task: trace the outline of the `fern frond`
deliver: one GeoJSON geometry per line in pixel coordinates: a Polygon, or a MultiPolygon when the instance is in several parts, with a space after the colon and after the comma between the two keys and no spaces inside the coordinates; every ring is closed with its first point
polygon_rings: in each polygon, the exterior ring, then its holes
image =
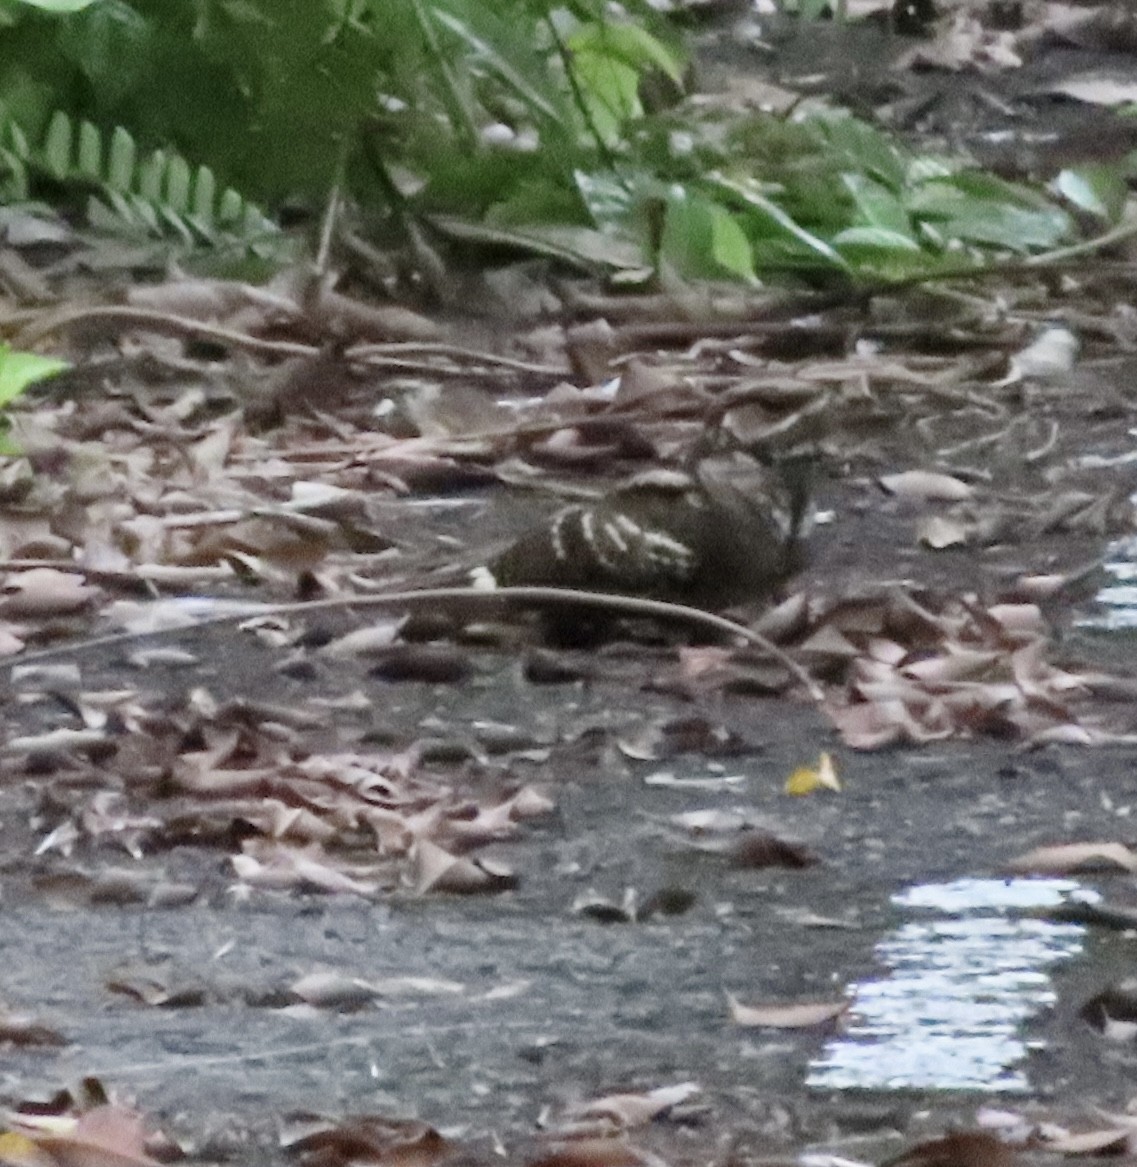
{"type": "Polygon", "coordinates": [[[26,199],[34,176],[40,173],[63,185],[94,192],[88,203],[87,216],[92,225],[180,241],[188,246],[250,245],[280,233],[278,227],[257,207],[231,188],[219,191],[215,174],[207,166],[196,166],[175,151],[155,150],[144,156],[127,130],[119,125],[108,136],[89,121],[76,121],[63,111],[54,113],[39,145],[32,145],[18,123],[0,106],[0,202],[26,199]]]}

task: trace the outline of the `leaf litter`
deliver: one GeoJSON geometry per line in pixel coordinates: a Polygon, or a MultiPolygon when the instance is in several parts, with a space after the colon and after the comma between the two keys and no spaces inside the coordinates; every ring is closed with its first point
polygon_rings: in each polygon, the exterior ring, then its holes
{"type": "MultiPolygon", "coordinates": [[[[836,521],[820,533],[816,568],[782,604],[744,617],[797,661],[824,693],[820,707],[851,751],[985,736],[1022,745],[1128,743],[1134,726],[1122,679],[1067,656],[1062,636],[1072,593],[1106,538],[1133,532],[1129,477],[1077,465],[1082,444],[1119,454],[1116,417],[1085,421],[1053,389],[1088,366],[1073,346],[1031,331],[1033,288],[939,325],[937,354],[904,348],[926,322],[894,319],[853,356],[822,360],[827,321],[803,318],[798,329],[746,320],[725,339],[679,304],[668,334],[691,351],[657,346],[659,307],[629,296],[608,305],[615,327],[519,334],[509,354],[448,342],[437,323],[401,309],[362,313],[344,297],[320,309],[338,316],[337,345],[315,344],[302,301],[288,288],[183,278],[131,291],[124,303],[37,320],[16,343],[57,341],[74,367],[9,411],[20,455],[6,460],[0,528],[0,649],[13,661],[58,652],[124,628],[131,680],[114,694],[83,686],[90,656],[77,650],[78,674],[14,673],[4,756],[15,773],[36,785],[37,893],[61,905],[179,904],[217,889],[180,881],[156,866],[115,871],[103,859],[171,859],[182,846],[228,857],[223,882],[242,896],[308,893],[364,899],[504,892],[524,880],[499,855],[557,807],[550,790],[529,783],[521,749],[495,764],[477,743],[417,739],[379,746],[353,723],[350,692],[293,699],[293,709],[235,705],[210,694],[208,673],[170,697],[163,669],[202,670],[210,658],[205,636],[147,637],[156,626],[222,616],[234,640],[276,657],[283,677],[311,679],[324,667],[369,668],[386,684],[477,685],[504,663],[542,661],[547,683],[613,685],[675,695],[696,712],[621,729],[608,743],[629,762],[759,753],[762,744],[733,736],[721,707],[802,694],[801,677],[753,646],[675,644],[653,631],[631,660],[526,647],[513,612],[476,599],[430,602],[436,632],[423,643],[398,603],[368,630],[358,628],[379,593],[463,582],[501,534],[439,496],[523,482],[527,501],[540,508],[649,464],[675,467],[710,423],[747,437],[825,414],[826,499],[836,521]],[[341,613],[277,609],[306,599],[343,601],[341,613]],[[862,549],[872,542],[888,548],[889,562],[866,564],[862,549]],[[804,356],[770,352],[788,330],[804,356]],[[431,762],[431,748],[463,757],[458,767],[431,762]],[[225,359],[200,359],[202,341],[220,345],[225,359]],[[863,541],[862,515],[882,524],[863,541]]],[[[665,1114],[682,1085],[612,1095],[565,1117],[614,1129],[556,1133],[528,1161],[587,1165],[665,1161],[622,1133],[665,1114]]],[[[433,1162],[449,1155],[452,1141],[424,1123],[310,1117],[311,1130],[284,1143],[304,1161],[433,1162]]],[[[64,1136],[23,1133],[4,1153],[31,1162],[150,1162],[133,1116],[97,1112],[64,1136]]],[[[925,65],[1013,67],[1020,44],[953,13],[917,53],[925,65]]],[[[383,1001],[382,981],[323,969],[292,981],[293,1004],[333,1010],[383,1001]]],[[[743,869],[779,853],[805,868],[819,857],[760,824],[735,822],[713,846],[743,869]]],[[[1005,1165],[1005,1147],[991,1136],[958,1131],[912,1149],[898,1163],[1005,1165]]],[[[1034,873],[1081,871],[1097,862],[1131,870],[1120,842],[1029,852],[1011,866],[1034,873]]],[[[796,1025],[849,1002],[741,1007],[744,1026],[796,1025]]],[[[1089,335],[1114,328],[1109,291],[1088,275],[1074,293],[1089,335]]],[[[191,1003],[177,987],[124,976],[120,991],[152,1004],[191,1003]]],[[[661,789],[730,791],[728,777],[681,775],[661,789]]],[[[1117,1146],[1108,1130],[1051,1142],[1057,1151],[1117,1146]]],[[[645,918],[653,893],[607,902],[630,922],[645,918]]],[[[540,748],[564,752],[582,733],[563,729],[540,748]]]]}
{"type": "MultiPolygon", "coordinates": [[[[230,634],[278,657],[289,670],[364,669],[387,684],[475,684],[485,669],[485,646],[508,659],[512,641],[492,627],[493,610],[460,611],[424,644],[398,604],[368,628],[337,614],[273,609],[307,596],[365,602],[380,590],[451,583],[481,549],[438,537],[410,505],[425,485],[457,489],[521,456],[539,469],[530,479],[535,499],[556,491],[566,467],[595,469],[637,447],[656,457],[685,447],[707,421],[699,398],[671,399],[675,414],[655,414],[652,396],[637,393],[620,442],[595,440],[604,409],[582,394],[554,404],[552,394],[509,423],[489,409],[476,437],[449,429],[421,404],[406,410],[423,432],[409,437],[383,433],[352,400],[352,372],[340,367],[348,392],[332,417],[297,408],[296,388],[272,396],[273,408],[287,404],[274,429],[247,427],[248,407],[211,371],[212,397],[184,387],[126,414],[118,445],[91,449],[72,415],[49,399],[24,427],[31,463],[65,468],[51,489],[35,476],[20,503],[44,525],[33,543],[9,539],[10,560],[37,564],[7,571],[3,615],[18,642],[49,651],[75,637],[126,627],[131,653],[156,653],[145,633],[172,624],[193,629],[193,608],[164,590],[205,584],[203,605],[239,625],[230,634]]],[[[243,895],[315,894],[359,898],[502,894],[523,880],[496,852],[556,809],[550,790],[515,778],[519,756],[494,766],[484,748],[462,746],[464,773],[431,764],[429,734],[380,750],[338,729],[349,702],[271,704],[215,698],[205,683],[173,701],[143,676],[116,694],[83,689],[84,659],[77,671],[12,674],[27,709],[41,708],[39,728],[7,738],[6,754],[46,783],[38,844],[43,857],[97,856],[111,849],[150,859],[187,846],[226,853],[231,886],[243,895]],[[42,716],[64,686],[71,694],[67,725],[42,716]]],[[[1065,732],[1104,742],[1117,737],[1094,698],[1101,672],[1053,663],[1054,627],[1040,600],[892,582],[853,590],[808,577],[803,586],[756,625],[792,653],[824,688],[823,708],[848,747],[860,749],[980,735],[1037,743],[1065,732]]],[[[631,762],[759,755],[763,744],[738,736],[715,712],[720,700],[752,701],[801,689],[796,677],[756,649],[727,645],[662,645],[663,659],[591,656],[587,667],[598,684],[625,681],[681,695],[696,711],[616,734],[613,746],[631,762]]],[[[900,523],[919,522],[921,507],[942,507],[968,543],[982,542],[991,512],[1007,511],[1049,530],[1078,521],[1095,496],[1057,510],[1052,495],[1033,504],[998,496],[983,480],[918,467],[887,476],[900,523]]],[[[532,1162],[658,1162],[654,1152],[625,1142],[623,1132],[666,1113],[683,1086],[610,1097],[568,1113],[532,1162]]],[[[892,360],[810,371],[798,388],[808,405],[820,378],[835,428],[875,395],[888,424],[940,397],[945,382],[892,360]]],[[[289,1142],[300,1157],[363,1154],[433,1163],[448,1145],[431,1127],[391,1133],[383,1120],[362,1117],[289,1142]]],[[[310,972],[269,994],[282,1008],[345,1012],[382,1007],[393,991],[369,976],[331,969],[310,972]]],[[[175,885],[163,872],[123,881],[60,865],[39,893],[75,904],[164,902],[175,885]]],[[[735,824],[709,848],[738,870],[811,868],[821,856],[762,824],[735,824]]],[[[851,1006],[847,1000],[744,1005],[731,998],[729,1015],[740,1028],[806,1030],[836,1026],[851,1006]]],[[[656,921],[664,904],[690,903],[692,889],[663,887],[610,900],[593,892],[570,906],[590,920],[656,921]]],[[[109,990],[153,1007],[187,1008],[214,994],[210,986],[135,975],[108,982],[109,990]]],[[[824,754],[787,788],[837,787],[832,758],[824,754]]],[[[761,395],[795,374],[784,367],[757,378],[748,364],[746,394],[761,395]]],[[[846,452],[829,439],[829,457],[849,457],[864,471],[884,455],[846,452]]],[[[208,661],[204,647],[188,659],[150,657],[150,670],[208,661]]],[[[732,426],[761,427],[760,410],[736,406],[732,426]]],[[[723,776],[674,780],[724,790],[723,776]]],[[[463,986],[408,987],[421,999],[463,986]]],[[[154,387],[132,385],[134,399],[154,387]]]]}

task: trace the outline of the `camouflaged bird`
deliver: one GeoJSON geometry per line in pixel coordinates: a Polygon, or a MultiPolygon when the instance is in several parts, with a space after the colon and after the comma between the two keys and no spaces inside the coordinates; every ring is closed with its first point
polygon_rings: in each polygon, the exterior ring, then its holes
{"type": "Polygon", "coordinates": [[[738,451],[704,457],[689,472],[655,471],[638,476],[594,502],[568,506],[519,538],[487,566],[496,586],[545,586],[635,595],[715,609],[768,599],[804,562],[803,542],[812,525],[810,489],[816,458],[811,450],[762,459],[738,451]]]}

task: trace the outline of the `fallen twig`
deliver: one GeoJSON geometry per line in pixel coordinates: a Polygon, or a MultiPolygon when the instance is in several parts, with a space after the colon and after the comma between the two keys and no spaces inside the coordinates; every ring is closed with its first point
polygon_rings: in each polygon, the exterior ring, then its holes
{"type": "Polygon", "coordinates": [[[783,665],[803,686],[813,701],[820,702],[825,698],[821,688],[804,667],[761,633],[702,609],[645,598],[545,587],[513,587],[488,590],[466,587],[445,587],[360,596],[340,596],[319,600],[266,605],[255,610],[207,618],[184,626],[154,631],[116,633],[13,656],[10,663],[21,665],[118,646],[157,636],[175,636],[207,628],[235,624],[265,616],[289,616],[355,608],[442,605],[458,609],[468,606],[480,608],[504,603],[508,607],[555,606],[599,608],[614,613],[655,618],[711,630],[755,646],[783,665]]]}
{"type": "MultiPolygon", "coordinates": [[[[14,343],[20,348],[29,348],[49,336],[77,327],[101,326],[110,336],[130,327],[177,337],[188,336],[212,341],[222,346],[270,357],[317,357],[321,351],[319,346],[302,342],[267,339],[194,318],[147,308],[109,305],[37,313],[21,321],[14,343]]],[[[344,349],[344,359],[374,366],[439,373],[470,374],[469,365],[476,364],[549,377],[564,377],[570,373],[567,367],[541,364],[436,341],[393,341],[382,343],[359,343],[344,349]],[[465,364],[451,369],[409,359],[414,356],[447,358],[465,364]]]]}

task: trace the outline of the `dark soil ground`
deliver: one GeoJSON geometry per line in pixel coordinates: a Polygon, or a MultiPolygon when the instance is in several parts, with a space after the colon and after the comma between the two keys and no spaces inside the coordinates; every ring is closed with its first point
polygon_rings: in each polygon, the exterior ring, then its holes
{"type": "MultiPolygon", "coordinates": [[[[247,633],[216,628],[176,638],[201,663],[148,670],[143,684],[179,705],[191,688],[305,708],[361,690],[368,707],[327,716],[328,740],[435,741],[432,770],[473,791],[535,780],[556,799],[556,815],[494,849],[520,876],[519,888],[491,898],[395,895],[380,900],[256,890],[236,895],[225,851],[182,846],[136,862],[110,844],[28,860],[51,815],[35,772],[14,770],[2,794],[8,951],[5,1004],[59,1030],[71,1044],[59,1051],[9,1050],[0,1059],[7,1096],[25,1100],[89,1074],[137,1103],[199,1156],[274,1162],[281,1116],[292,1111],[418,1115],[482,1158],[500,1137],[515,1155],[543,1111],[608,1093],[695,1081],[702,1091],[642,1140],[674,1161],[753,1160],[819,1146],[858,1158],[880,1159],[918,1136],[973,1122],[975,1106],[995,1092],[1031,1115],[1088,1118],[1090,1104],[1121,1108],[1131,1096],[1137,1064],[1129,1047],[1110,1045],[1076,1015],[1084,1000],[1131,970],[1131,938],[1042,921],[1002,877],[1007,858],[1042,842],[1130,837],[1132,748],[1052,748],[1024,753],[1013,744],[958,742],[860,755],[837,750],[844,792],[792,800],[781,792],[787,773],[832,745],[831,729],[809,706],[784,700],[720,697],[710,710],[736,737],[720,757],[698,750],[659,760],[631,760],[619,746],[692,711],[690,703],[642,688],[657,663],[649,649],[589,656],[590,679],[547,686],[524,681],[514,654],[474,651],[475,679],[451,685],[377,681],[356,663],[319,664],[294,679],[280,672],[282,656],[247,633]],[[699,850],[670,816],[698,811],[725,812],[808,847],[820,862],[806,870],[742,869],[726,854],[699,850]],[[747,1001],[862,998],[848,1033],[747,1030],[730,1023],[726,993],[747,1001]],[[293,980],[321,969],[376,982],[415,977],[355,1009],[280,1007],[293,980]],[[619,904],[629,888],[642,903],[656,893],[694,897],[682,914],[610,923],[577,909],[591,893],[619,904]],[[157,1009],[110,991],[110,981],[141,978],[197,992],[203,1002],[157,1009]],[[149,908],[113,882],[120,873],[127,888],[181,881],[201,889],[193,903],[149,908]],[[931,906],[903,902],[915,887],[931,906]]],[[[85,688],[138,684],[124,650],[104,650],[85,660],[85,688]]],[[[7,703],[6,734],[71,723],[65,709],[7,703]]],[[[1082,880],[1117,901],[1132,899],[1130,879],[1082,880]]],[[[1040,904],[1072,896],[1076,883],[1035,882],[1040,904]]],[[[1091,641],[1094,655],[1126,656],[1110,638],[1091,641]]]]}
{"type": "MultiPolygon", "coordinates": [[[[244,903],[231,895],[223,860],[185,849],[160,858],[163,873],[212,886],[195,904],[165,911],[136,905],[56,908],[28,888],[26,858],[4,880],[8,943],[5,1003],[60,1030],[72,1044],[62,1052],[4,1054],[5,1092],[23,1098],[90,1073],[128,1094],[208,1157],[253,1142],[241,1157],[269,1161],[278,1116],[290,1110],[415,1114],[484,1149],[495,1132],[514,1144],[548,1104],[693,1079],[704,1089],[690,1116],[666,1137],[683,1158],[705,1159],[708,1141],[737,1140],[752,1153],[778,1152],[870,1134],[881,1144],[854,1151],[872,1157],[901,1146],[895,1130],[932,1129],[973,1109],[978,1095],[938,1090],[881,1090],[883,1078],[904,1086],[923,1047],[932,1058],[953,1042],[979,1044],[970,1070],[978,1093],[1012,1067],[1029,1098],[1077,1111],[1091,1102],[1119,1108],[1132,1092],[1133,1054],[1110,1046],[1075,1016],[1085,997],[1131,967],[1131,939],[1085,933],[1048,940],[1048,958],[994,935],[988,943],[1007,957],[1001,976],[1030,1003],[1019,1022],[966,1007],[968,981],[987,974],[980,964],[944,977],[944,939],[931,934],[908,953],[907,986],[892,1018],[909,1047],[869,1053],[868,1091],[806,1087],[840,1042],[883,1040],[875,1033],[840,1038],[737,1029],[728,1021],[725,992],[746,1000],[827,998],[897,975],[882,947],[929,913],[897,906],[905,888],[997,874],[1009,854],[1055,838],[1116,838],[1128,824],[1132,751],[1060,749],[1025,755],[998,745],[964,744],[841,758],[845,793],[791,801],[780,792],[786,773],[829,741],[826,729],[810,711],[772,702],[728,702],[722,715],[754,749],[713,763],[695,754],[662,764],[623,760],[613,739],[681,706],[604,683],[535,689],[499,658],[476,684],[444,688],[362,682],[374,706],[361,717],[412,739],[427,719],[454,741],[497,718],[544,742],[565,725],[596,728],[590,749],[564,750],[531,770],[556,796],[558,815],[502,854],[522,876],[519,890],[491,899],[393,897],[389,902],[257,892],[244,903]],[[695,854],[667,826],[668,815],[697,809],[729,810],[809,845],[821,862],[805,872],[734,870],[722,856],[695,854]],[[454,983],[449,989],[410,990],[357,1012],[290,1015],[259,1005],[303,973],[326,968],[373,981],[412,976],[454,983]],[[644,896],[667,886],[694,892],[692,908],[675,918],[607,924],[573,913],[574,899],[593,890],[618,901],[629,886],[644,896]],[[107,992],[108,979],[127,972],[205,987],[207,1004],[152,1010],[107,992]],[[648,778],[664,769],[693,787],[650,785],[648,778]],[[944,1033],[944,994],[964,996],[944,1033]]],[[[197,649],[220,665],[191,680],[261,694],[272,663],[225,641],[197,649]]],[[[27,777],[4,794],[9,853],[34,801],[27,777]]],[[[309,701],[312,687],[277,680],[268,687],[277,700],[309,701]]],[[[79,864],[91,870],[127,866],[103,853],[79,864]]],[[[329,691],[359,683],[341,674],[320,679],[329,691]]],[[[936,1065],[923,1062],[923,1081],[939,1077],[936,1065]]]]}
{"type": "MultiPolygon", "coordinates": [[[[362,661],[303,657],[231,625],[162,637],[193,658],[140,670],[132,654],[143,641],[83,653],[82,690],[143,689],[150,701],[180,710],[200,687],[217,700],[256,700],[314,714],[303,741],[312,752],[357,743],[424,750],[424,768],[476,798],[534,782],[555,801],[555,812],[487,851],[517,872],[517,887],[492,896],[415,895],[406,887],[373,898],[248,888],[233,879],[230,839],[128,852],[129,832],[45,847],[45,836],[100,789],[99,763],[72,768],[47,752],[12,756],[0,789],[0,895],[6,927],[3,1004],[62,1034],[65,1047],[0,1049],[0,1098],[15,1105],[91,1075],[136,1104],[196,1158],[253,1164],[282,1161],[281,1124],[288,1113],[415,1115],[442,1130],[470,1157],[487,1162],[532,1156],[537,1124],[595,1096],[694,1082],[700,1091],[635,1138],[674,1164],[778,1162],[817,1149],[875,1163],[952,1126],[972,1126],[982,1103],[1084,1127],[1098,1123],[1093,1107],[1121,1109],[1137,1094],[1137,1055],[1131,1043],[1109,1043],[1078,1015],[1086,999],[1133,972],[1134,934],[1053,921],[1047,909],[1085,893],[1132,906],[1137,894],[1131,875],[1008,880],[1006,861],[1040,843],[1133,839],[1134,746],[1022,748],[1021,741],[954,740],[864,754],[842,749],[822,714],[801,698],[711,694],[693,702],[652,684],[676,659],[668,645],[609,646],[567,656],[583,675],[548,685],[527,680],[516,644],[460,646],[473,671],[458,683],[379,680],[362,661]],[[745,1002],[854,999],[844,1030],[744,1028],[731,1022],[728,993],[745,1002]],[[748,867],[737,860],[741,824],[802,844],[818,862],[799,870],[748,867]],[[323,969],[380,987],[338,1007],[299,1006],[286,990],[301,976],[323,969]],[[844,790],[788,798],[785,777],[833,750],[844,790]],[[145,1005],[112,985],[147,981],[185,992],[165,1006],[145,1005]],[[693,750],[661,750],[657,730],[682,718],[697,718],[693,750]],[[734,817],[732,830],[694,834],[673,816],[707,811],[734,817]],[[627,894],[676,911],[618,912],[627,894]]],[[[1020,573],[1066,570],[1105,554],[1110,533],[1023,524],[976,548],[929,552],[913,536],[920,509],[884,496],[875,477],[928,457],[913,426],[884,409],[868,446],[841,444],[818,501],[833,519],[819,530],[802,588],[841,596],[890,580],[990,599],[1020,573]]],[[[1137,413],[1125,351],[1099,339],[1074,379],[1023,391],[1019,411],[1055,422],[1060,436],[1049,464],[1128,453],[1137,413]]],[[[1,710],[4,738],[79,726],[78,681],[12,679],[1,710]]],[[[518,526],[499,488],[424,505],[414,523],[424,543],[450,535],[472,545],[518,526]]],[[[1078,626],[1094,601],[1064,596],[1055,607],[1056,657],[1131,672],[1131,639],[1078,626]]],[[[986,448],[979,470],[1012,528],[1049,481],[1012,447],[986,448]]],[[[353,626],[343,614],[311,621],[310,638],[353,626]]]]}

